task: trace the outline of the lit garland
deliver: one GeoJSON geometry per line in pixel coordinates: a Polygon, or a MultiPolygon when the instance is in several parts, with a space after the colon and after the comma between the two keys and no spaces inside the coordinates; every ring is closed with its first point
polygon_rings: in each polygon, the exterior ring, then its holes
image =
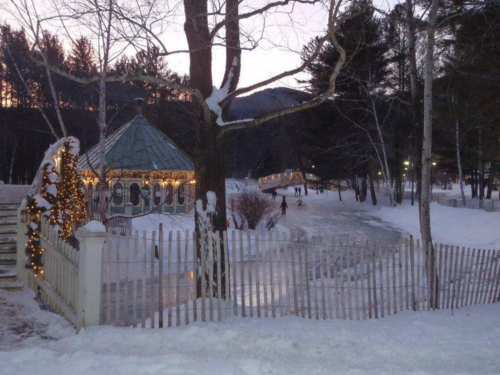
{"type": "MultiPolygon", "coordinates": [[[[47,216],[49,223],[53,226],[57,226],[59,225],[58,200],[57,198],[58,194],[58,180],[59,176],[53,164],[47,164],[44,169],[42,180],[41,190],[40,194],[43,199],[48,203],[49,207],[49,212],[44,214],[44,216],[47,216]]],[[[45,207],[46,211],[48,209],[45,207]]]]}
{"type": "Polygon", "coordinates": [[[85,218],[85,207],[82,181],[77,169],[78,159],[78,154],[72,152],[72,141],[66,141],[61,151],[61,176],[57,193],[57,197],[61,222],[60,235],[64,240],[73,235],[73,223],[82,222],[85,218]]]}
{"type": "Polygon", "coordinates": [[[32,197],[27,197],[27,204],[26,208],[28,225],[27,226],[28,230],[27,235],[28,239],[26,245],[26,255],[29,257],[25,267],[32,270],[35,275],[43,274],[43,266],[42,261],[43,249],[40,242],[41,237],[40,224],[40,219],[44,209],[39,206],[37,200],[32,197]]]}
{"type": "Polygon", "coordinates": [[[40,240],[42,236],[41,233],[41,219],[42,215],[46,216],[50,224],[54,226],[58,225],[59,219],[57,201],[57,185],[58,175],[52,163],[47,163],[44,167],[40,195],[27,197],[26,217],[27,221],[27,234],[28,238],[25,251],[28,257],[26,268],[31,269],[35,275],[43,274],[43,268],[42,257],[44,249],[42,248],[40,240]]]}
{"type": "Polygon", "coordinates": [[[60,161],[61,177],[57,172],[56,167],[52,161],[48,162],[44,165],[41,183],[40,194],[27,197],[26,211],[27,233],[26,253],[28,257],[26,268],[31,269],[36,276],[44,273],[42,258],[44,250],[41,245],[41,216],[47,217],[48,223],[57,230],[61,238],[66,239],[73,234],[73,223],[83,221],[86,217],[83,190],[83,183],[77,171],[78,155],[79,146],[77,138],[69,137],[58,150],[61,155],[60,161]]]}

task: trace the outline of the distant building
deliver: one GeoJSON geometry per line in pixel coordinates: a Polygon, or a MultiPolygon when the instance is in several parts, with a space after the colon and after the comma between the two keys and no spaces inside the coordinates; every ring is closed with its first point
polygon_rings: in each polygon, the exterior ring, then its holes
{"type": "MultiPolygon", "coordinates": [[[[130,213],[135,215],[153,210],[156,212],[183,213],[190,211],[193,207],[195,182],[194,177],[194,166],[190,158],[164,134],[153,127],[142,114],[140,101],[138,107],[138,114],[129,122],[107,137],[105,141],[105,155],[107,166],[107,177],[110,182],[106,192],[106,196],[110,213],[130,213]]],[[[95,209],[97,205],[98,195],[96,191],[98,180],[96,173],[99,169],[99,143],[89,151],[80,156],[79,167],[84,179],[91,205],[95,209]]]]}

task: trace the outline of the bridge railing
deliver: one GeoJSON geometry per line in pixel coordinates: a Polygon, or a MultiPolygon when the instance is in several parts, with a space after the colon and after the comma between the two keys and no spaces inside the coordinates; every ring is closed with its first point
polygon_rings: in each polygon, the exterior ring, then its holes
{"type": "Polygon", "coordinates": [[[259,185],[262,191],[274,188],[284,187],[292,185],[296,185],[304,183],[301,172],[282,172],[284,173],[275,174],[258,179],[259,185]]]}

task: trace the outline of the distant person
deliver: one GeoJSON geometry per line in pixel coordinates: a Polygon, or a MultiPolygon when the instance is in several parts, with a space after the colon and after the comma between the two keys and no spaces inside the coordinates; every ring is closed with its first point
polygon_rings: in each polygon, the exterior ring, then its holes
{"type": "Polygon", "coordinates": [[[280,206],[280,207],[282,211],[282,216],[286,216],[286,211],[288,207],[286,200],[286,198],[284,195],[280,206]]]}
{"type": "Polygon", "coordinates": [[[274,200],[275,202],[277,195],[277,193],[274,189],[271,194],[272,198],[272,200],[274,200]]]}
{"type": "Polygon", "coordinates": [[[298,206],[298,207],[302,207],[303,205],[303,201],[299,198],[297,202],[298,206]]]}
{"type": "Polygon", "coordinates": [[[294,187],[295,192],[294,196],[298,196],[298,188],[296,187],[294,187]]]}
{"type": "Polygon", "coordinates": [[[299,198],[301,195],[302,190],[301,187],[298,188],[299,198]]]}

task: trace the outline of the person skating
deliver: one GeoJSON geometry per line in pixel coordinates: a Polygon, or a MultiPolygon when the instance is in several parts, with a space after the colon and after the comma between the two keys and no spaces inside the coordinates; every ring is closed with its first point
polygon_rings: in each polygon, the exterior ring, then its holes
{"type": "Polygon", "coordinates": [[[274,189],[271,194],[272,196],[272,200],[276,201],[274,200],[276,200],[276,196],[278,195],[276,191],[274,189]]]}
{"type": "Polygon", "coordinates": [[[301,187],[298,188],[298,192],[299,198],[301,195],[301,191],[302,191],[301,187]]]}
{"type": "Polygon", "coordinates": [[[286,210],[288,207],[286,200],[286,198],[284,195],[280,206],[280,207],[282,211],[282,216],[286,216],[286,210]]]}
{"type": "Polygon", "coordinates": [[[298,188],[296,187],[294,187],[295,192],[294,196],[298,196],[298,188]]]}
{"type": "Polygon", "coordinates": [[[303,201],[299,198],[298,202],[297,200],[298,207],[302,207],[303,205],[303,201]]]}

